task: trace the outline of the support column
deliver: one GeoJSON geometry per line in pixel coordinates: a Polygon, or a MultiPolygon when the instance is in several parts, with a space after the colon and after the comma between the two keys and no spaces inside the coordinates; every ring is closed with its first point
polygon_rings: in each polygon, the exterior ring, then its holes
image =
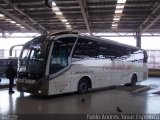
{"type": "Polygon", "coordinates": [[[136,46],[140,48],[141,48],[141,34],[138,33],[140,32],[136,32],[136,46]]]}

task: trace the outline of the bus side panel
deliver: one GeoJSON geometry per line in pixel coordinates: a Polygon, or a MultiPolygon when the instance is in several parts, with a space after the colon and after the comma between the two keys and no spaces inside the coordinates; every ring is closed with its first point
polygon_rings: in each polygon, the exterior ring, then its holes
{"type": "Polygon", "coordinates": [[[112,61],[112,79],[111,77],[112,81],[112,85],[118,85],[122,83],[121,73],[122,75],[123,73],[123,67],[122,69],[123,65],[121,68],[121,63],[123,62],[116,61],[112,61]]]}
{"type": "Polygon", "coordinates": [[[119,84],[124,84],[132,82],[131,81],[131,77],[133,74],[132,67],[132,63],[130,62],[123,62],[124,67],[121,75],[120,78],[121,83],[119,84]]]}
{"type": "Polygon", "coordinates": [[[112,84],[111,75],[112,77],[112,61],[107,59],[105,60],[97,60],[97,63],[102,63],[98,65],[96,71],[95,69],[96,79],[97,81],[95,82],[99,85],[96,87],[102,87],[111,86],[112,84]]]}
{"type": "Polygon", "coordinates": [[[122,84],[131,83],[131,78],[133,74],[136,74],[137,76],[137,82],[143,81],[143,80],[147,78],[147,72],[148,74],[147,66],[145,65],[141,62],[126,62],[114,61],[113,64],[113,68],[112,77],[113,85],[117,85],[122,84]]]}
{"type": "Polygon", "coordinates": [[[143,75],[145,72],[146,70],[147,72],[147,68],[144,67],[143,63],[134,62],[133,65],[133,71],[137,76],[137,82],[143,81],[144,80],[143,75]]]}
{"type": "Polygon", "coordinates": [[[147,63],[143,63],[143,69],[144,67],[143,74],[143,80],[149,79],[148,78],[148,72],[147,63]]]}
{"type": "Polygon", "coordinates": [[[112,82],[111,85],[118,85],[123,84],[130,83],[130,79],[132,74],[133,74],[132,67],[132,63],[130,62],[115,60],[113,60],[112,63],[112,71],[111,76],[112,74],[111,79],[112,82]]]}
{"type": "Polygon", "coordinates": [[[71,70],[72,75],[71,86],[71,91],[77,91],[79,79],[80,80],[82,77],[87,76],[91,79],[92,85],[92,89],[97,88],[109,86],[111,85],[111,76],[112,64],[111,60],[93,59],[95,60],[91,59],[90,60],[88,59],[89,60],[84,60],[76,62],[73,63],[71,70]]]}
{"type": "Polygon", "coordinates": [[[93,82],[97,81],[95,79],[95,74],[93,73],[93,69],[92,69],[89,67],[84,66],[80,64],[72,64],[72,67],[70,68],[70,72],[72,76],[71,79],[71,92],[74,92],[78,90],[78,84],[82,77],[86,76],[87,77],[91,80],[92,86],[92,88],[96,86],[93,86],[96,84],[93,82]]]}
{"type": "Polygon", "coordinates": [[[71,83],[70,85],[71,76],[70,73],[69,75],[67,71],[66,73],[62,74],[55,78],[50,79],[49,82],[49,95],[58,94],[70,92],[71,83]]]}

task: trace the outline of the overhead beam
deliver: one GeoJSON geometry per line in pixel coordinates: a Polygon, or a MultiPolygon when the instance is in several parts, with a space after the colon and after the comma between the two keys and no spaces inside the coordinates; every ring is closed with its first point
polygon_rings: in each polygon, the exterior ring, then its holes
{"type": "MultiPolygon", "coordinates": [[[[120,35],[122,36],[118,35],[94,35],[97,37],[129,37],[133,38],[135,36],[133,35],[120,35]]],[[[32,38],[35,36],[7,36],[7,38],[32,38]]],[[[140,37],[160,37],[160,34],[156,34],[158,35],[143,35],[140,37]]],[[[0,35],[0,38],[4,38],[4,37],[0,35]]],[[[52,31],[55,32],[57,31],[52,31]]]]}
{"type": "Polygon", "coordinates": [[[141,36],[137,31],[136,33],[136,37],[135,35],[136,41],[136,46],[140,48],[141,48],[141,36]]]}
{"type": "MultiPolygon", "coordinates": [[[[30,21],[39,27],[41,30],[35,30],[40,32],[43,33],[41,32],[46,32],[46,30],[43,26],[38,23],[27,14],[14,5],[10,0],[2,0],[9,5],[10,5],[10,7],[14,10],[15,10],[21,14],[22,15],[26,17],[24,18],[28,18],[29,22],[30,21]]],[[[26,24],[26,22],[25,24],[22,20],[20,23],[26,27],[27,27],[26,24]]],[[[34,30],[36,29],[34,28],[29,25],[31,30],[31,27],[33,31],[34,30]]],[[[16,19],[17,23],[20,19],[17,21],[16,19]]],[[[10,14],[8,11],[7,15],[9,13],[10,14]]],[[[7,12],[7,11],[6,10],[6,12],[7,12]]],[[[13,16],[13,15],[12,14],[12,16],[13,16]]],[[[14,17],[15,17],[15,16],[14,15],[14,17]]],[[[11,16],[11,18],[12,18],[12,17],[11,16]]],[[[17,20],[17,17],[16,18],[17,20]]],[[[27,23],[27,25],[28,25],[28,24],[27,23]]]]}
{"type": "Polygon", "coordinates": [[[136,31],[137,32],[139,32],[139,34],[143,34],[145,32],[157,22],[160,18],[160,2],[157,2],[155,5],[157,6],[145,20],[136,31]]]}
{"type": "Polygon", "coordinates": [[[90,22],[87,10],[85,9],[87,8],[86,5],[86,1],[84,0],[78,0],[79,2],[79,3],[83,17],[88,31],[91,36],[92,34],[91,30],[90,25],[91,27],[90,22]]]}
{"type": "Polygon", "coordinates": [[[0,11],[7,16],[8,16],[12,19],[23,25],[27,28],[33,31],[34,32],[40,32],[28,24],[25,23],[25,22],[11,14],[11,13],[8,12],[4,9],[0,7],[0,11]]]}

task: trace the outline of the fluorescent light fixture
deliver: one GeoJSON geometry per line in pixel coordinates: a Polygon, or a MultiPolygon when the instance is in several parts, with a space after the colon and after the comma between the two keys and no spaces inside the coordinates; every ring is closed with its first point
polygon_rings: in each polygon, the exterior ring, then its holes
{"type": "Polygon", "coordinates": [[[122,10],[115,10],[115,13],[122,13],[124,11],[122,10]]]}
{"type": "Polygon", "coordinates": [[[52,5],[52,6],[56,6],[56,4],[53,0],[52,5]]]}
{"type": "Polygon", "coordinates": [[[121,20],[119,19],[121,18],[115,18],[112,20],[117,21],[121,20]]]}
{"type": "Polygon", "coordinates": [[[117,3],[126,3],[126,0],[118,0],[117,3]]]}
{"type": "Polygon", "coordinates": [[[4,17],[4,15],[2,14],[0,14],[0,17],[4,17]]]}
{"type": "Polygon", "coordinates": [[[55,2],[52,2],[52,9],[59,19],[60,20],[65,24],[67,29],[72,29],[71,26],[65,17],[64,15],[63,17],[63,14],[60,10],[58,6],[57,6],[55,2]]]}
{"type": "Polygon", "coordinates": [[[116,9],[123,9],[124,7],[124,5],[118,5],[117,4],[116,9]]]}
{"type": "Polygon", "coordinates": [[[18,26],[22,26],[20,24],[16,24],[18,26]]]}
{"type": "Polygon", "coordinates": [[[117,24],[112,24],[112,27],[117,27],[119,25],[117,24]]]}
{"type": "Polygon", "coordinates": [[[69,25],[68,21],[67,23],[64,24],[69,25]]]}
{"type": "Polygon", "coordinates": [[[57,15],[63,15],[61,11],[58,11],[54,13],[57,15]]]}
{"type": "Polygon", "coordinates": [[[8,21],[11,23],[17,23],[14,21],[8,21]]]}
{"type": "Polygon", "coordinates": [[[117,0],[116,10],[115,11],[115,15],[113,19],[112,26],[112,28],[117,28],[118,24],[117,24],[119,21],[121,17],[121,12],[122,14],[124,7],[125,2],[126,4],[126,0],[117,0]],[[118,12],[119,14],[120,15],[117,14],[118,12]]]}
{"type": "Polygon", "coordinates": [[[54,6],[51,8],[55,11],[60,11],[58,7],[54,6]]]}
{"type": "Polygon", "coordinates": [[[61,19],[62,22],[67,22],[67,19],[61,19]]]}
{"type": "Polygon", "coordinates": [[[22,26],[19,28],[23,28],[22,29],[26,27],[22,26]]]}
{"type": "Polygon", "coordinates": [[[11,19],[4,19],[7,21],[11,21],[11,19]]]}
{"type": "Polygon", "coordinates": [[[67,27],[67,30],[72,30],[72,28],[71,27],[67,27]]]}
{"type": "Polygon", "coordinates": [[[66,25],[67,28],[71,28],[71,25],[66,25]]]}
{"type": "MultiPolygon", "coordinates": [[[[62,19],[67,19],[62,15],[61,15],[57,17],[61,20],[62,19]]],[[[63,14],[63,13],[62,12],[62,14],[63,14]]]]}

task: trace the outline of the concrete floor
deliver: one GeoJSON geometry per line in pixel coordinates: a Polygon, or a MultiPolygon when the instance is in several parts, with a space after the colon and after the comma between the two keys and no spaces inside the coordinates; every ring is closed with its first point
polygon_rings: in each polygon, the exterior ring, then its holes
{"type": "Polygon", "coordinates": [[[118,106],[122,109],[122,113],[127,114],[137,114],[135,113],[144,114],[160,114],[160,95],[156,94],[152,94],[153,92],[160,91],[160,78],[147,78],[149,79],[145,81],[137,84],[144,85],[146,85],[151,87],[151,89],[147,91],[140,93],[134,93],[134,94],[124,90],[119,90],[115,88],[113,89],[105,90],[101,90],[81,95],[75,93],[69,94],[59,95],[47,97],[36,97],[27,93],[22,94],[16,91],[14,94],[10,95],[7,88],[3,89],[0,90],[0,113],[3,114],[78,114],[99,113],[116,114],[118,113],[116,109],[117,105],[118,106]],[[85,101],[83,102],[81,101],[84,97],[85,101]]]}

